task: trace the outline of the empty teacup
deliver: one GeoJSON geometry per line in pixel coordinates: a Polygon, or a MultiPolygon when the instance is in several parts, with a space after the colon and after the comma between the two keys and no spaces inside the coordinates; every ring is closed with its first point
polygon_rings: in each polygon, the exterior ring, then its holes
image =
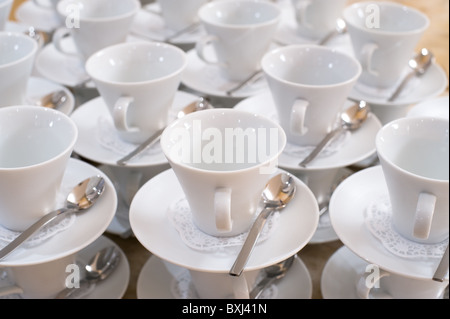
{"type": "Polygon", "coordinates": [[[0,31],[3,31],[5,27],[7,21],[8,21],[10,13],[12,6],[13,0],[0,0],[0,31]]]}
{"type": "Polygon", "coordinates": [[[18,105],[24,103],[28,81],[31,74],[38,46],[37,42],[27,35],[20,33],[4,31],[0,33],[0,107],[11,105],[18,105]]]}
{"type": "Polygon", "coordinates": [[[140,143],[168,124],[170,108],[181,81],[181,75],[187,64],[187,60],[185,52],[173,45],[161,43],[152,43],[144,41],[135,41],[110,46],[92,55],[86,62],[86,71],[95,83],[98,90],[107,105],[120,138],[130,143],[140,143]]]}
{"type": "Polygon", "coordinates": [[[347,7],[343,12],[343,17],[346,22],[355,55],[363,67],[360,82],[370,87],[383,88],[391,87],[398,82],[408,64],[408,60],[413,56],[416,45],[429,25],[429,20],[426,15],[413,8],[392,2],[360,2],[347,7]]]}
{"type": "MultiPolygon", "coordinates": [[[[57,293],[66,288],[67,284],[80,277],[80,272],[76,263],[76,253],[64,257],[58,258],[54,260],[38,264],[24,265],[5,268],[11,283],[11,285],[0,287],[0,296],[5,296],[13,294],[19,294],[22,298],[29,299],[46,299],[55,297],[57,293]]],[[[0,272],[3,270],[0,267],[0,272]]]]}
{"type": "Polygon", "coordinates": [[[236,1],[214,1],[204,5],[199,9],[198,16],[206,31],[207,35],[196,42],[196,50],[198,55],[205,63],[217,66],[225,78],[234,81],[241,81],[260,68],[260,59],[269,48],[281,17],[281,11],[277,5],[268,1],[248,0],[238,0],[236,1]],[[206,45],[212,45],[215,56],[207,56],[206,45]]]}
{"type": "Polygon", "coordinates": [[[0,108],[0,224],[6,228],[16,231],[22,231],[55,208],[63,176],[69,159],[77,139],[78,133],[75,123],[67,116],[61,112],[47,108],[35,106],[9,106],[0,108]]]}
{"type": "Polygon", "coordinates": [[[262,68],[264,73],[275,104],[280,124],[285,131],[289,142],[295,144],[303,146],[317,144],[331,131],[338,120],[339,114],[342,110],[349,94],[361,73],[361,66],[356,59],[346,54],[330,48],[312,45],[290,45],[275,49],[265,54],[261,62],[262,68]]]}
{"type": "Polygon", "coordinates": [[[202,231],[213,236],[233,236],[244,232],[249,228],[261,202],[262,192],[267,182],[276,169],[278,158],[285,146],[286,140],[285,133],[279,125],[270,119],[248,112],[231,109],[222,109],[218,108],[191,113],[169,125],[164,131],[161,137],[161,144],[163,151],[176,175],[185,195],[191,211],[194,224],[202,231]]]}
{"type": "Polygon", "coordinates": [[[66,26],[55,31],[52,40],[56,49],[64,54],[79,56],[85,60],[95,52],[108,46],[123,42],[125,42],[127,36],[134,18],[142,6],[138,0],[62,0],[58,2],[57,10],[63,21],[66,26]],[[78,52],[74,53],[65,47],[62,40],[69,35],[72,37],[78,52]]]}
{"type": "Polygon", "coordinates": [[[376,137],[376,148],[388,189],[389,197],[392,208],[392,223],[396,231],[404,237],[410,240],[423,243],[439,243],[448,238],[449,234],[449,123],[448,119],[428,117],[417,117],[415,118],[403,118],[392,121],[385,125],[378,133],[376,137]]]}

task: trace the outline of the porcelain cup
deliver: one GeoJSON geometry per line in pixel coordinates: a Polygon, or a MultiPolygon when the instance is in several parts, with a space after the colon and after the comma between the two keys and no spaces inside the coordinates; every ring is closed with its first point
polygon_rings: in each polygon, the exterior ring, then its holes
{"type": "Polygon", "coordinates": [[[335,0],[331,1],[327,0],[292,0],[292,3],[294,11],[295,19],[297,23],[297,28],[300,35],[303,36],[314,39],[319,39],[324,37],[328,34],[336,29],[336,22],[346,5],[347,0],[335,0]]]}
{"type": "Polygon", "coordinates": [[[173,45],[161,43],[142,41],[135,41],[110,46],[94,54],[87,60],[85,68],[108,107],[116,129],[123,140],[132,143],[140,143],[168,124],[170,108],[181,81],[181,76],[187,64],[187,60],[185,52],[173,45]]]}
{"type": "Polygon", "coordinates": [[[25,101],[27,85],[32,71],[34,62],[38,48],[37,42],[30,37],[24,34],[14,32],[0,31],[0,108],[6,106],[23,104],[25,101]]]}
{"type": "Polygon", "coordinates": [[[358,277],[357,288],[357,296],[361,299],[442,299],[445,290],[448,285],[448,280],[442,282],[438,282],[431,279],[423,279],[404,276],[386,271],[373,265],[369,265],[367,269],[368,270],[358,277]]]}
{"type": "Polygon", "coordinates": [[[6,23],[9,19],[9,16],[11,11],[13,0],[0,0],[0,31],[3,31],[5,28],[6,23]]]}
{"type": "Polygon", "coordinates": [[[277,5],[268,1],[246,0],[238,0],[234,1],[215,1],[205,4],[199,9],[198,16],[208,35],[198,40],[195,47],[198,57],[207,64],[216,66],[220,71],[223,77],[232,81],[241,81],[256,71],[260,69],[260,60],[270,47],[273,38],[281,18],[281,10],[277,5]],[[212,46],[215,56],[205,54],[208,45],[212,46]]]}
{"type": "Polygon", "coordinates": [[[78,136],[77,126],[69,117],[61,112],[51,109],[42,107],[21,105],[0,108],[0,225],[14,231],[22,231],[29,227],[41,217],[58,207],[55,207],[63,176],[78,136]]]}
{"type": "Polygon", "coordinates": [[[417,242],[430,244],[442,242],[449,237],[449,119],[427,117],[418,117],[414,118],[402,118],[386,123],[376,135],[376,148],[387,185],[392,211],[392,221],[394,229],[405,238],[417,242]]]}
{"type": "Polygon", "coordinates": [[[408,60],[412,58],[416,47],[423,34],[428,27],[430,22],[426,15],[415,9],[404,5],[391,2],[376,2],[371,1],[355,3],[343,10],[343,17],[346,22],[354,53],[364,69],[359,82],[369,87],[382,88],[388,88],[397,85],[408,66],[408,60]]]}
{"type": "MultiPolygon", "coordinates": [[[[64,289],[73,281],[80,279],[80,271],[76,262],[76,253],[50,261],[38,264],[9,267],[4,269],[8,275],[11,282],[9,285],[0,287],[0,297],[15,294],[20,294],[20,297],[27,299],[50,299],[55,297],[57,293],[64,289]]],[[[3,270],[0,266],[0,272],[3,270]]]]}
{"type": "Polygon", "coordinates": [[[349,94],[361,73],[361,66],[355,58],[330,48],[313,45],[291,45],[275,49],[265,54],[261,63],[277,112],[280,123],[286,133],[288,142],[302,146],[318,144],[335,126],[349,94]]]}
{"type": "Polygon", "coordinates": [[[202,231],[213,236],[233,236],[248,230],[258,210],[264,187],[271,176],[276,170],[278,158],[285,146],[286,138],[283,130],[278,124],[267,118],[248,112],[223,108],[218,108],[191,113],[171,124],[165,129],[161,137],[161,144],[163,151],[179,181],[190,207],[194,224],[202,231]]]}
{"type": "Polygon", "coordinates": [[[183,29],[198,22],[198,16],[197,14],[200,7],[208,2],[208,0],[185,0],[181,1],[177,0],[156,0],[160,7],[162,15],[166,26],[170,29],[174,31],[178,31],[183,29]]]}
{"type": "Polygon", "coordinates": [[[58,2],[57,11],[65,26],[56,30],[52,38],[52,43],[58,51],[64,54],[72,56],[78,56],[84,61],[95,52],[108,46],[120,43],[125,42],[134,18],[142,6],[138,0],[62,0],[58,2]],[[77,51],[76,53],[72,52],[63,45],[64,40],[67,36],[71,36],[75,44],[77,51]]]}

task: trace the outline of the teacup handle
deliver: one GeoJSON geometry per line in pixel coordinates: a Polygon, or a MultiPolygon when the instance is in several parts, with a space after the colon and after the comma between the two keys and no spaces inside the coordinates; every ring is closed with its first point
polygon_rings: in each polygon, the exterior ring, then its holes
{"type": "Polygon", "coordinates": [[[21,288],[17,286],[14,285],[10,286],[0,287],[0,297],[2,297],[14,294],[21,294],[24,292],[22,288],[21,288]]]}
{"type": "Polygon", "coordinates": [[[134,101],[134,97],[125,96],[121,96],[116,102],[113,109],[113,118],[115,127],[120,131],[130,132],[134,132],[139,131],[139,129],[134,127],[129,127],[127,123],[127,115],[129,107],[131,106],[134,101]]]}
{"type": "Polygon", "coordinates": [[[198,56],[201,60],[207,64],[219,66],[225,66],[225,64],[220,62],[217,60],[212,60],[208,59],[205,55],[205,50],[206,46],[211,44],[213,42],[218,42],[219,40],[217,36],[212,35],[208,35],[196,41],[195,49],[198,56]]]}
{"type": "Polygon", "coordinates": [[[290,125],[290,131],[295,134],[300,135],[305,135],[308,130],[308,128],[304,126],[304,122],[307,109],[309,105],[309,102],[305,100],[301,99],[296,99],[298,100],[295,100],[291,110],[290,125]]]}
{"type": "Polygon", "coordinates": [[[309,23],[307,21],[307,10],[310,5],[311,5],[311,1],[297,1],[295,8],[296,15],[296,19],[297,23],[304,27],[308,29],[312,29],[314,27],[309,23]]]}
{"type": "Polygon", "coordinates": [[[229,188],[217,188],[215,191],[214,203],[215,215],[216,229],[220,232],[229,232],[232,230],[231,207],[231,196],[232,190],[229,188]]]}
{"type": "Polygon", "coordinates": [[[368,43],[363,46],[363,47],[361,51],[361,64],[362,68],[371,74],[377,77],[378,73],[374,68],[373,70],[372,63],[373,53],[378,49],[378,45],[374,43],[368,43]]]}
{"type": "Polygon", "coordinates": [[[413,236],[420,239],[427,239],[429,236],[436,203],[437,199],[435,195],[423,192],[419,194],[414,221],[414,225],[413,236]]]}
{"type": "Polygon", "coordinates": [[[56,50],[66,55],[75,57],[80,58],[82,58],[82,55],[78,53],[74,52],[67,51],[62,47],[62,43],[63,39],[69,36],[70,36],[70,30],[66,28],[62,27],[64,28],[60,28],[55,31],[52,37],[52,42],[56,50]]]}
{"type": "MultiPolygon", "coordinates": [[[[380,284],[379,283],[380,279],[384,277],[390,276],[390,273],[381,269],[380,268],[378,275],[374,275],[371,273],[366,272],[360,277],[358,282],[357,285],[357,294],[358,298],[363,299],[369,299],[369,296],[371,291],[375,286],[380,284]]],[[[393,297],[387,294],[383,297],[386,298],[391,298],[393,297]]]]}

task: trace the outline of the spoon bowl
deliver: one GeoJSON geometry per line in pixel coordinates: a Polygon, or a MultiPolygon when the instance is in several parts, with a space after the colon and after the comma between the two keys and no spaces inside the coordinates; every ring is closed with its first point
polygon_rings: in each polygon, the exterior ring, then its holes
{"type": "Polygon", "coordinates": [[[366,121],[370,112],[370,106],[364,101],[360,101],[347,108],[341,115],[341,121],[340,126],[328,133],[322,141],[316,146],[312,152],[299,163],[299,166],[305,167],[309,163],[319,154],[332,139],[340,133],[346,130],[352,131],[360,128],[362,124],[366,121]]]}
{"type": "Polygon", "coordinates": [[[250,293],[250,299],[257,299],[265,289],[271,285],[274,281],[282,279],[286,274],[291,267],[295,259],[296,255],[294,255],[280,262],[273,265],[269,266],[264,269],[265,277],[254,287],[250,293]]]}
{"type": "Polygon", "coordinates": [[[242,248],[229,272],[230,275],[235,276],[239,276],[241,275],[260,234],[268,218],[272,213],[285,207],[291,200],[294,197],[296,189],[295,182],[291,174],[286,173],[280,173],[272,178],[268,181],[262,194],[262,199],[264,203],[264,208],[255,220],[250,230],[242,248]]]}
{"type": "Polygon", "coordinates": [[[59,91],[51,92],[41,97],[31,99],[31,103],[40,106],[56,109],[58,109],[62,107],[68,99],[68,95],[67,95],[66,91],[62,90],[57,90],[59,91]]]}
{"type": "Polygon", "coordinates": [[[18,247],[37,231],[58,217],[70,213],[75,213],[86,210],[92,206],[99,199],[105,188],[105,180],[100,176],[92,176],[77,184],[68,195],[66,199],[66,204],[64,208],[58,209],[46,214],[28,228],[6,246],[0,250],[0,260],[2,259],[18,247]]]}

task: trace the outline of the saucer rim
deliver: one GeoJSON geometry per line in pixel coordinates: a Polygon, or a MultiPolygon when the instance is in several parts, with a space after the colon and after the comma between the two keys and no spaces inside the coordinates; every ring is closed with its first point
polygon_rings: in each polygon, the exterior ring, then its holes
{"type": "Polygon", "coordinates": [[[79,251],[87,246],[104,233],[114,216],[117,204],[117,195],[114,187],[109,177],[100,170],[93,166],[83,161],[74,158],[70,158],[62,182],[62,187],[73,185],[79,182],[80,178],[96,175],[102,176],[105,180],[106,189],[96,205],[90,208],[89,211],[81,213],[77,215],[74,223],[70,228],[53,236],[43,243],[29,248],[20,247],[2,260],[0,260],[0,266],[3,267],[27,266],[46,262],[58,259],[79,251]],[[85,236],[80,236],[74,235],[76,228],[83,229],[85,236]],[[92,225],[95,219],[97,224],[101,224],[101,227],[94,228],[92,225]],[[88,233],[86,233],[86,228],[87,224],[90,228],[88,233]]]}
{"type": "MultiPolygon", "coordinates": [[[[88,130],[92,133],[98,125],[92,121],[97,121],[102,114],[108,114],[108,110],[106,104],[101,96],[97,96],[81,105],[74,110],[70,117],[74,120],[79,130],[79,136],[73,151],[82,157],[100,164],[115,166],[119,166],[116,161],[124,156],[122,154],[118,154],[101,146],[96,139],[88,138],[84,141],[84,144],[90,144],[95,143],[95,149],[100,149],[105,154],[104,158],[99,158],[102,156],[96,156],[96,154],[92,154],[88,151],[83,151],[82,143],[83,135],[88,130]],[[82,115],[87,112],[90,111],[87,121],[82,115]]],[[[139,158],[137,158],[127,163],[125,167],[136,168],[154,166],[161,166],[168,165],[168,162],[161,149],[161,152],[153,155],[150,157],[151,161],[146,161],[139,158]]],[[[189,103],[199,98],[199,96],[184,91],[178,90],[174,98],[174,101],[172,105],[172,110],[179,110],[189,103]]],[[[109,117],[105,116],[105,119],[112,121],[109,117]]]]}
{"type": "MultiPolygon", "coordinates": [[[[175,299],[170,290],[170,283],[172,282],[173,278],[172,274],[165,268],[164,260],[155,255],[153,255],[147,259],[139,274],[136,287],[137,299],[175,299]],[[169,284],[164,285],[164,289],[167,289],[162,296],[149,296],[151,288],[154,292],[153,294],[158,294],[159,290],[153,288],[154,278],[152,278],[158,269],[163,270],[164,271],[158,271],[158,275],[164,277],[161,279],[169,284]]],[[[312,299],[312,289],[313,287],[311,275],[306,265],[298,255],[295,255],[294,264],[298,269],[292,268],[286,276],[275,283],[279,291],[276,299],[312,299]],[[293,296],[285,296],[279,292],[288,285],[292,285],[294,287],[305,289],[304,293],[305,297],[293,296]],[[297,270],[299,273],[291,273],[292,269],[297,270]],[[305,287],[305,280],[307,283],[307,287],[305,287]]],[[[177,269],[184,268],[180,266],[172,265],[177,269]]],[[[300,289],[291,289],[299,291],[300,289]]]]}
{"type": "Polygon", "coordinates": [[[440,96],[423,101],[411,107],[407,114],[407,117],[417,117],[426,116],[441,117],[449,119],[449,95],[443,95],[445,96],[440,96]],[[431,113],[425,112],[427,111],[434,110],[438,108],[444,108],[447,112],[446,116],[436,115],[431,113]]]}
{"type": "MultiPolygon", "coordinates": [[[[361,258],[377,265],[389,272],[407,277],[422,279],[431,279],[440,260],[439,258],[432,258],[431,260],[415,259],[416,258],[408,259],[397,256],[389,252],[383,245],[379,239],[375,238],[365,224],[363,211],[367,208],[368,202],[367,197],[374,198],[388,193],[387,188],[384,178],[382,167],[379,165],[367,168],[353,174],[343,181],[334,191],[331,198],[329,207],[331,222],[335,231],[344,245],[361,258]],[[351,203],[343,200],[343,194],[356,187],[358,188],[358,196],[353,196],[351,203]]],[[[445,280],[448,280],[449,276],[447,272],[445,280]]]]}
{"type": "MultiPolygon", "coordinates": [[[[149,194],[154,193],[153,197],[158,197],[160,203],[164,201],[163,195],[169,193],[165,190],[169,187],[172,198],[183,195],[181,187],[173,170],[171,168],[158,174],[142,186],[133,198],[129,211],[131,227],[136,238],[148,251],[162,259],[185,268],[201,271],[228,272],[236,256],[231,255],[223,256],[218,256],[207,251],[201,251],[189,248],[182,240],[174,226],[170,222],[166,215],[167,209],[171,203],[161,204],[150,212],[146,207],[152,207],[153,198],[149,194]],[[204,260],[209,260],[206,266],[204,260]],[[159,185],[157,189],[152,186],[159,185]],[[153,227],[157,231],[152,231],[153,227]],[[168,245],[172,249],[167,249],[168,245]]],[[[300,251],[306,245],[313,235],[318,225],[318,206],[314,194],[301,180],[294,176],[293,177],[299,190],[291,202],[280,214],[279,223],[277,227],[292,226],[299,218],[303,220],[303,225],[309,223],[311,227],[302,232],[298,231],[294,236],[285,236],[282,242],[279,238],[274,239],[277,233],[286,234],[278,229],[267,239],[254,247],[253,253],[246,266],[246,270],[254,270],[263,268],[281,261],[300,251]],[[273,249],[275,245],[278,250],[286,249],[268,257],[265,251],[273,249]],[[294,205],[304,206],[303,209],[295,209],[294,205]]],[[[277,169],[278,174],[284,170],[277,169]]]]}

